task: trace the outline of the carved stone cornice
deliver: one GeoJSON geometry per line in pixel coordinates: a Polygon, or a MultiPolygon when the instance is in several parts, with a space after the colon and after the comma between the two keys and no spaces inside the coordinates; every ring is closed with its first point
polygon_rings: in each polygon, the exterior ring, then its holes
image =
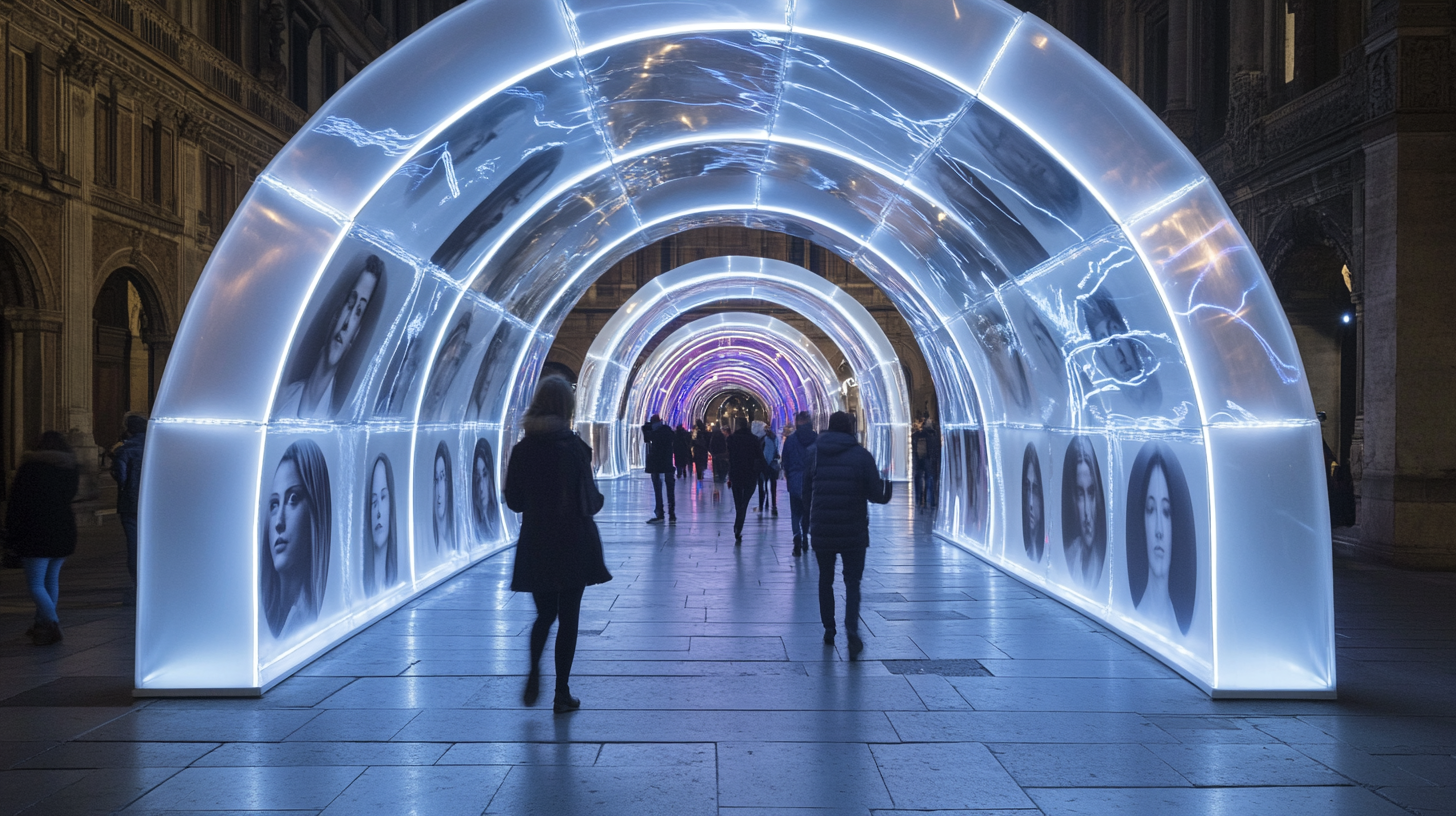
{"type": "Polygon", "coordinates": [[[95,57],[83,51],[77,42],[73,41],[67,47],[58,60],[59,67],[77,83],[93,88],[98,78],[99,63],[95,57]]]}
{"type": "Polygon", "coordinates": [[[63,313],[59,312],[19,306],[8,306],[3,309],[5,319],[12,332],[33,332],[60,333],[63,323],[63,313]]]}
{"type": "Polygon", "coordinates": [[[98,192],[93,192],[91,202],[97,209],[130,222],[126,226],[133,227],[137,224],[172,234],[180,233],[185,227],[184,222],[175,215],[159,211],[145,210],[128,203],[98,192]]]}

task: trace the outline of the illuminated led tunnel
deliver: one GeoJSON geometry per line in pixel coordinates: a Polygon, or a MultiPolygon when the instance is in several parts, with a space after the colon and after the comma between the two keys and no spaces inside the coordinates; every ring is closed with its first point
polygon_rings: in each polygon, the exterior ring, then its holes
{"type": "Polygon", "coordinates": [[[1318,426],[1292,333],[1261,265],[1214,185],[1184,147],[1116,78],[1048,25],[997,0],[733,0],[477,0],[454,9],[374,62],[331,99],[260,175],[216,247],[188,307],[157,399],[142,491],[136,686],[144,693],[256,693],[447,576],[510,544],[516,523],[496,497],[502,459],[556,330],[597,276],[630,253],[678,231],[726,223],[799,235],[849,259],[886,293],[911,326],[931,368],[945,437],[938,533],[1124,634],[1214,695],[1332,695],[1335,686],[1330,538],[1318,426]]]}
{"type": "Polygon", "coordinates": [[[886,334],[865,307],[828,280],[798,266],[773,259],[726,256],[691,262],[650,280],[613,314],[598,334],[587,353],[577,385],[579,398],[577,426],[583,437],[592,442],[598,462],[598,476],[615,477],[627,474],[627,461],[619,441],[631,439],[632,421],[622,419],[633,366],[654,336],[680,316],[706,305],[736,300],[767,300],[801,315],[827,335],[848,361],[864,412],[861,419],[866,445],[900,479],[909,473],[909,404],[902,367],[886,334]]]}
{"type": "Polygon", "coordinates": [[[629,390],[616,450],[630,453],[631,467],[644,466],[640,433],[632,435],[651,415],[659,415],[674,427],[680,422],[690,426],[702,414],[711,398],[736,385],[758,397],[771,417],[773,427],[779,431],[793,425],[792,416],[801,409],[815,414],[819,427],[825,427],[829,414],[845,407],[835,370],[812,340],[786,323],[766,315],[728,312],[706,317],[684,325],[663,340],[640,367],[636,384],[629,390]]]}

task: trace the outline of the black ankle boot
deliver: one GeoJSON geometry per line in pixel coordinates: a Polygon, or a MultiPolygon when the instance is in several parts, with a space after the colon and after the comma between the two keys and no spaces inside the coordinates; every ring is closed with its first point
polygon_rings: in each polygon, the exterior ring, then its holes
{"type": "Polygon", "coordinates": [[[528,675],[523,695],[523,703],[528,707],[534,706],[538,700],[540,687],[540,674],[538,668],[533,667],[528,675]]]}
{"type": "Polygon", "coordinates": [[[573,711],[580,708],[581,702],[579,698],[572,697],[569,692],[557,692],[554,701],[553,709],[555,713],[563,713],[573,711]]]}

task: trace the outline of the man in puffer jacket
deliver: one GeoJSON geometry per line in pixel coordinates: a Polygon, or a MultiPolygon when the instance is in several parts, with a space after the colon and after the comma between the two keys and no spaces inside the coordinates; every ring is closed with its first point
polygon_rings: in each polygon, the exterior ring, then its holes
{"type": "Polygon", "coordinates": [[[675,473],[673,460],[675,440],[675,434],[672,428],[664,423],[659,415],[654,414],[642,428],[643,437],[646,444],[645,471],[651,475],[655,500],[654,516],[647,520],[647,524],[662,524],[664,520],[664,480],[666,483],[666,520],[670,523],[675,523],[675,473]]]}
{"type": "Polygon", "coordinates": [[[836,554],[842,558],[844,583],[846,587],[846,626],[850,658],[855,659],[865,646],[857,634],[861,583],[869,541],[868,524],[868,502],[887,504],[892,496],[892,484],[883,478],[872,455],[856,441],[854,415],[837,411],[830,417],[828,430],[819,436],[809,454],[802,482],[802,498],[809,526],[810,542],[819,566],[819,593],[821,620],[825,629],[824,643],[832,645],[835,635],[833,580],[836,554]]]}
{"type": "Polygon", "coordinates": [[[808,411],[800,411],[795,415],[796,430],[784,443],[781,458],[783,472],[786,479],[791,515],[791,527],[794,538],[793,557],[799,557],[802,551],[808,549],[806,535],[808,527],[803,508],[802,491],[803,477],[810,450],[816,442],[818,435],[813,428],[813,415],[808,411]]]}

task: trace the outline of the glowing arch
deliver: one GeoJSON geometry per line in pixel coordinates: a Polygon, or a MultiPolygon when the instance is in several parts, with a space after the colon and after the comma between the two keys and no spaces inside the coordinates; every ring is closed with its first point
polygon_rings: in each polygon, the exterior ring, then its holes
{"type": "Polygon", "coordinates": [[[630,429],[640,427],[650,415],[659,414],[672,425],[683,422],[689,425],[700,416],[708,401],[731,385],[740,386],[761,398],[776,430],[791,426],[794,412],[807,409],[816,415],[822,428],[831,412],[845,408],[836,373],[817,345],[797,329],[767,315],[728,312],[712,315],[686,324],[663,340],[640,367],[636,385],[628,392],[617,450],[628,454],[633,467],[643,466],[641,445],[631,445],[630,429]]]}
{"type": "Polygon", "coordinates": [[[418,592],[510,542],[512,520],[501,512],[492,481],[555,329],[599,273],[628,253],[681,229],[729,223],[800,234],[848,258],[882,288],[911,325],[932,369],[946,438],[939,533],[1118,630],[1215,695],[1334,694],[1331,552],[1317,423],[1293,337],[1257,257],[1214,186],[1184,147],[1119,81],[1049,26],[996,0],[933,4],[903,0],[748,0],[733,3],[477,0],[456,9],[383,56],[331,99],[260,176],[216,248],[184,318],[156,405],[143,493],[136,686],[146,693],[261,690],[418,592]],[[1176,496],[1175,580],[1160,554],[1140,577],[1129,549],[1139,522],[1127,494],[1149,484],[1176,496]],[[309,527],[320,544],[289,553],[266,504],[275,489],[315,496],[309,527]],[[384,543],[372,540],[362,496],[384,482],[402,486],[384,543]]]}
{"type": "Polygon", "coordinates": [[[825,333],[843,352],[857,383],[864,412],[866,444],[879,461],[891,465],[896,479],[908,474],[909,403],[904,375],[897,355],[886,334],[866,308],[833,283],[798,266],[773,259],[736,256],[723,256],[691,262],[650,280],[619,308],[601,329],[587,353],[578,384],[580,404],[577,426],[583,437],[593,441],[599,463],[598,476],[615,477],[627,473],[618,442],[632,426],[620,421],[633,365],[654,336],[681,315],[708,304],[739,299],[768,300],[800,314],[825,333]]]}

